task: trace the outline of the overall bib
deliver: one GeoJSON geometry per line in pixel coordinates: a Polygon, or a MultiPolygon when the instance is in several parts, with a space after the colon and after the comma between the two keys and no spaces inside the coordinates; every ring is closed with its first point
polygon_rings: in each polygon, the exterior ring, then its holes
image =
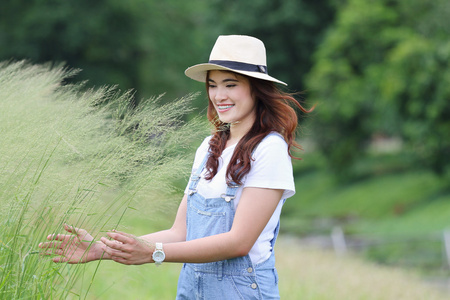
{"type": "MultiPolygon", "coordinates": [[[[244,300],[255,299],[279,299],[278,284],[278,277],[275,267],[275,260],[273,248],[279,229],[279,223],[274,231],[274,237],[271,242],[272,250],[271,256],[265,262],[253,265],[249,255],[221,261],[208,263],[185,263],[182,268],[177,287],[177,299],[222,299],[240,299],[244,300]]],[[[196,189],[202,172],[205,166],[208,154],[197,170],[192,173],[187,202],[187,241],[218,234],[228,232],[231,228],[235,214],[234,203],[235,194],[239,186],[232,184],[228,185],[226,193],[217,198],[210,198],[206,199],[198,193],[196,189]]]]}

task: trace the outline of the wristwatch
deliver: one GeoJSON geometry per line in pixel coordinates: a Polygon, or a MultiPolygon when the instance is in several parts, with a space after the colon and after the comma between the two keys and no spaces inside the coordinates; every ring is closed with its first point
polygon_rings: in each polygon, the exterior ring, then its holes
{"type": "Polygon", "coordinates": [[[163,244],[161,243],[156,243],[155,245],[155,249],[152,255],[152,259],[154,260],[156,266],[157,266],[161,265],[165,258],[165,254],[163,250],[163,244]]]}

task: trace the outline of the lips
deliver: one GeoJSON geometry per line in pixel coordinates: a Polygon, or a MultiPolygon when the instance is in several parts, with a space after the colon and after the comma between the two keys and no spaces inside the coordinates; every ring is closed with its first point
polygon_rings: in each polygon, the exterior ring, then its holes
{"type": "Polygon", "coordinates": [[[221,104],[223,105],[217,105],[217,108],[219,112],[225,112],[229,110],[233,107],[235,106],[230,104],[225,105],[221,104]]]}

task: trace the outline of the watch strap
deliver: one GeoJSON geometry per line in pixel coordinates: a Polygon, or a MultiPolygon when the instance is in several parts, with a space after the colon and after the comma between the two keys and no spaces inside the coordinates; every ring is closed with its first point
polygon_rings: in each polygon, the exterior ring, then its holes
{"type": "Polygon", "coordinates": [[[158,242],[156,243],[155,244],[155,251],[158,250],[163,251],[163,244],[159,242],[158,242]]]}
{"type": "Polygon", "coordinates": [[[159,242],[158,242],[156,243],[155,244],[155,249],[153,253],[152,257],[156,266],[157,266],[161,265],[165,258],[165,254],[163,250],[163,244],[159,242]],[[162,260],[158,260],[155,255],[155,254],[160,253],[163,255],[163,259],[162,260]]]}

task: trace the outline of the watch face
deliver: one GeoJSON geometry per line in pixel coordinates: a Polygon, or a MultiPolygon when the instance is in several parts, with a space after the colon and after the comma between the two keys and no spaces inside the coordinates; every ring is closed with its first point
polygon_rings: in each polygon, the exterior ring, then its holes
{"type": "Polygon", "coordinates": [[[165,259],[165,255],[163,251],[158,250],[153,253],[153,260],[156,262],[161,262],[165,259]]]}

